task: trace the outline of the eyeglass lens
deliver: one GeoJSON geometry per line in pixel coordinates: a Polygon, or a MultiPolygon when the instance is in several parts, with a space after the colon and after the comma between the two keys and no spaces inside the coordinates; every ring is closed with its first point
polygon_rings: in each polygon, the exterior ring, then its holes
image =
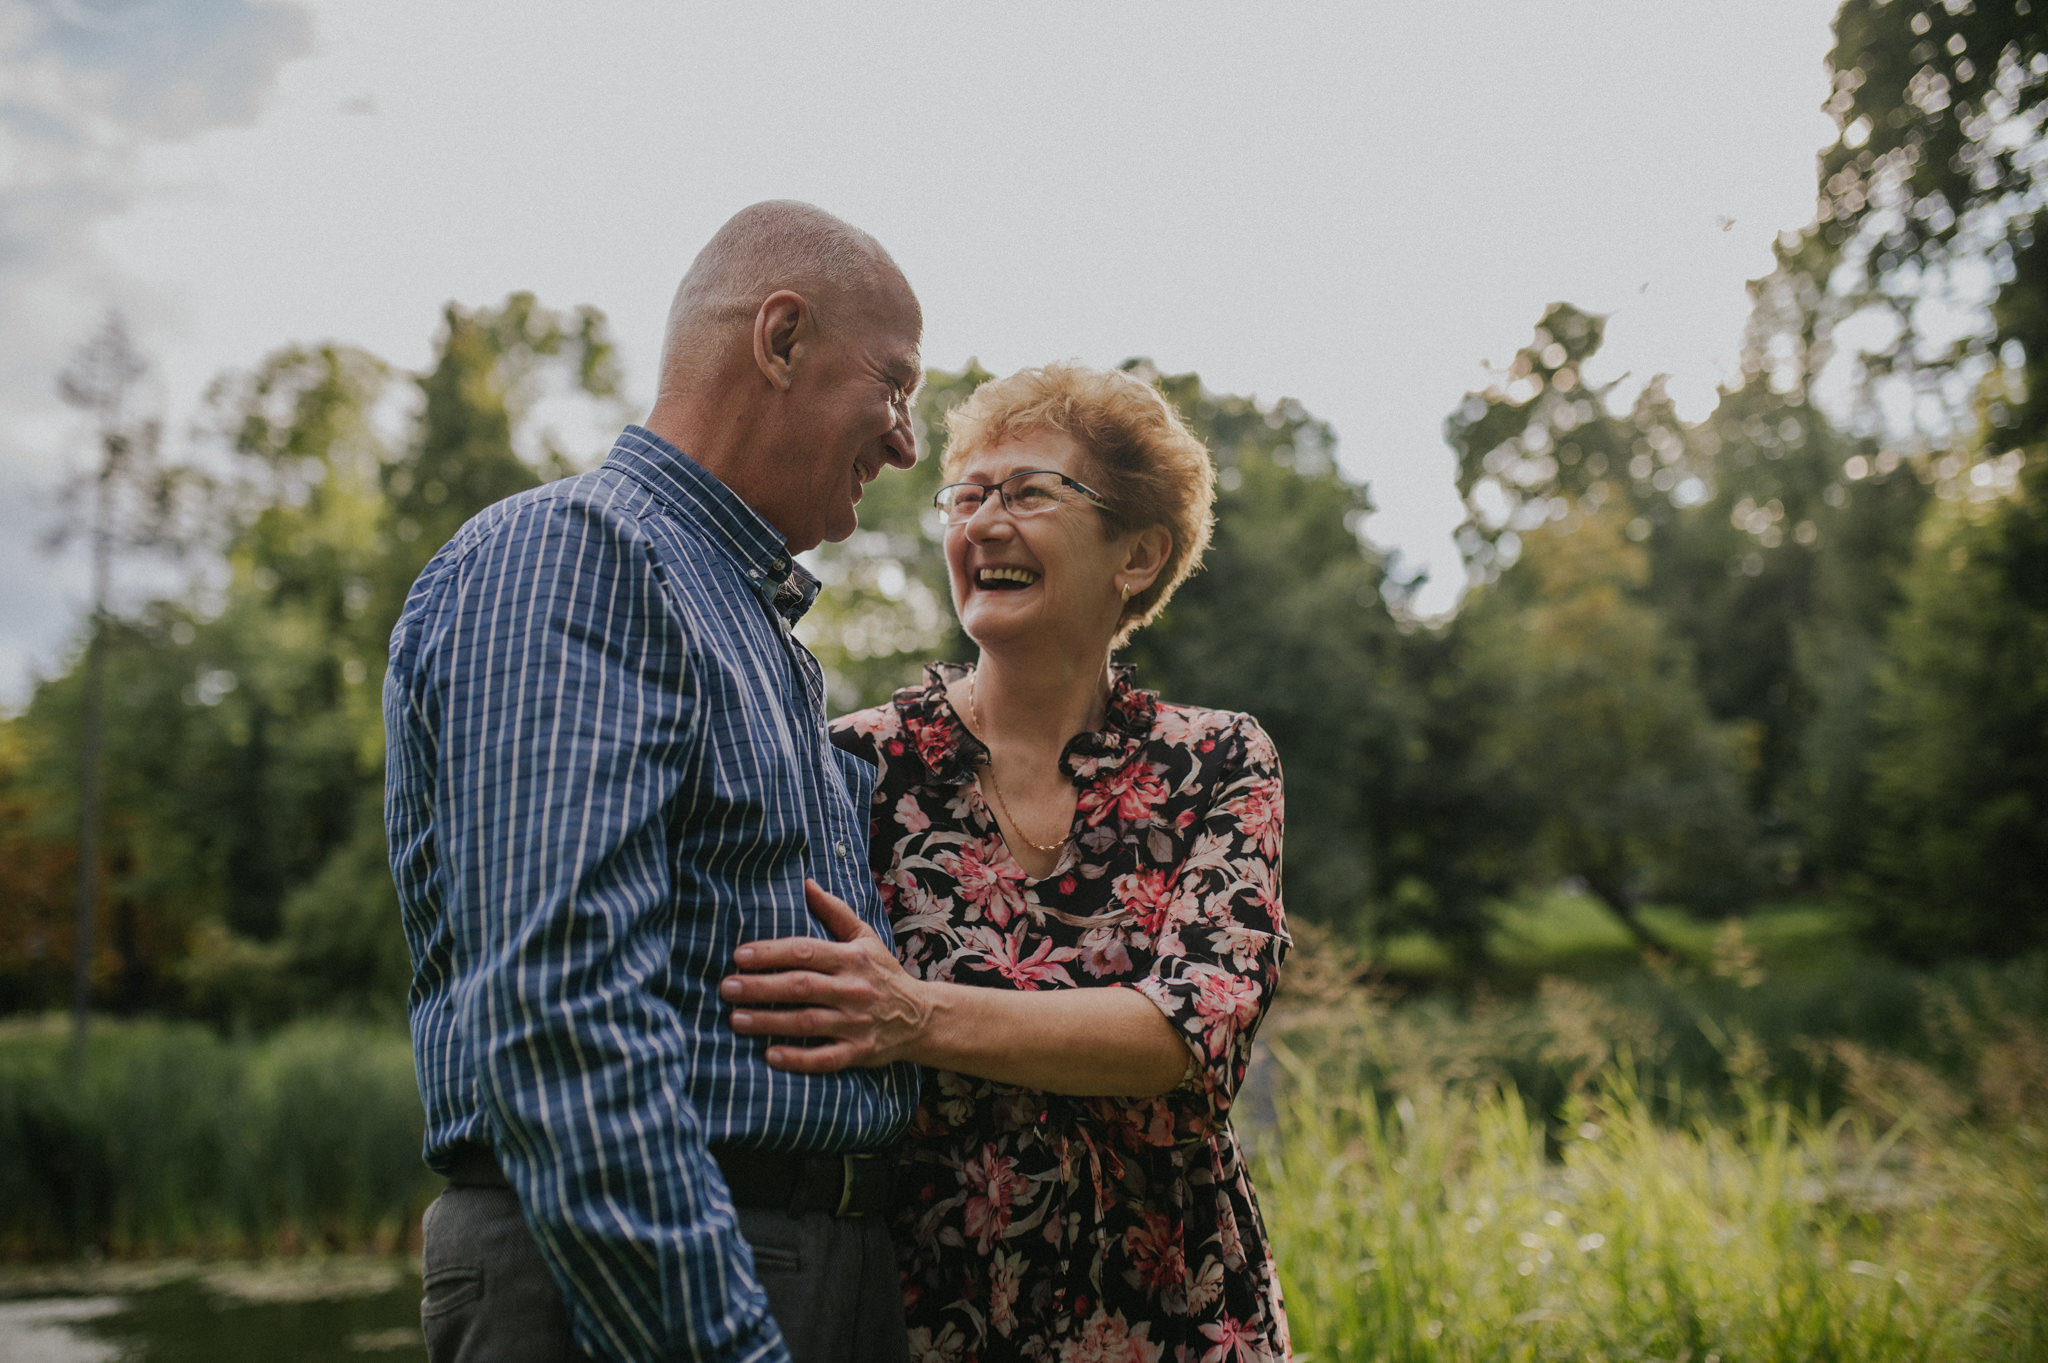
{"type": "Polygon", "coordinates": [[[954,484],[940,490],[936,501],[942,513],[951,522],[965,521],[975,514],[990,491],[998,492],[1006,510],[1015,515],[1029,515],[1048,510],[1060,503],[1063,483],[1057,474],[1034,471],[1011,476],[993,487],[969,482],[954,484]]]}

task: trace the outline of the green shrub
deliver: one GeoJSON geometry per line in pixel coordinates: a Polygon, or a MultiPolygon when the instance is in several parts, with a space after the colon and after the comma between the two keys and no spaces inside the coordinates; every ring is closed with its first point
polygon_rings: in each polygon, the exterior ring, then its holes
{"type": "Polygon", "coordinates": [[[0,1253],[12,1257],[108,1252],[119,1254],[244,1252],[305,1247],[393,1248],[404,1242],[437,1183],[419,1161],[422,1121],[405,1035],[392,1029],[328,1022],[296,1024],[261,1040],[229,1040],[198,1024],[98,1022],[94,1027],[83,1080],[68,1070],[68,1032],[52,1018],[0,1027],[0,1253]]]}

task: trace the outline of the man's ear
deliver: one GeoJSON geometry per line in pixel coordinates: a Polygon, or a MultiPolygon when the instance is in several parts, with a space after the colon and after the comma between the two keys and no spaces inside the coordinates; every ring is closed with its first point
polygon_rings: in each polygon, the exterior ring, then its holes
{"type": "Polygon", "coordinates": [[[1132,537],[1121,577],[1130,585],[1132,595],[1138,595],[1150,587],[1164,567],[1172,546],[1172,532],[1164,525],[1154,524],[1136,532],[1132,537]]]}
{"type": "Polygon", "coordinates": [[[804,297],[790,290],[780,290],[766,298],[757,310],[753,326],[753,346],[756,363],[772,386],[785,392],[793,384],[795,370],[811,338],[815,325],[814,310],[804,297]]]}

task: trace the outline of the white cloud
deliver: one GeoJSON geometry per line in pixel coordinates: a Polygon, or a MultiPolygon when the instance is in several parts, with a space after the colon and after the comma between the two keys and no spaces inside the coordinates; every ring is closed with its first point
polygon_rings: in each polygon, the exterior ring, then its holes
{"type": "Polygon", "coordinates": [[[146,349],[160,305],[147,281],[135,280],[111,262],[100,243],[99,228],[146,193],[140,158],[151,145],[187,140],[256,118],[282,64],[310,49],[311,21],[297,5],[256,0],[11,0],[0,17],[0,319],[0,571],[0,706],[22,700],[32,662],[45,659],[73,621],[82,592],[79,556],[52,559],[39,544],[57,510],[52,489],[82,452],[80,428],[55,401],[56,372],[110,306],[135,314],[146,349]]]}

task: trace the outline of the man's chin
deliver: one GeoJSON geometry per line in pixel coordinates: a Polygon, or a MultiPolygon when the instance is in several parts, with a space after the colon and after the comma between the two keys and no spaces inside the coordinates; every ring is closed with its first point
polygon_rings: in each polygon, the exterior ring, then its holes
{"type": "Polygon", "coordinates": [[[823,541],[836,543],[846,540],[858,527],[858,519],[855,505],[859,499],[857,490],[853,499],[845,508],[843,513],[834,515],[828,522],[821,537],[823,541]]]}

